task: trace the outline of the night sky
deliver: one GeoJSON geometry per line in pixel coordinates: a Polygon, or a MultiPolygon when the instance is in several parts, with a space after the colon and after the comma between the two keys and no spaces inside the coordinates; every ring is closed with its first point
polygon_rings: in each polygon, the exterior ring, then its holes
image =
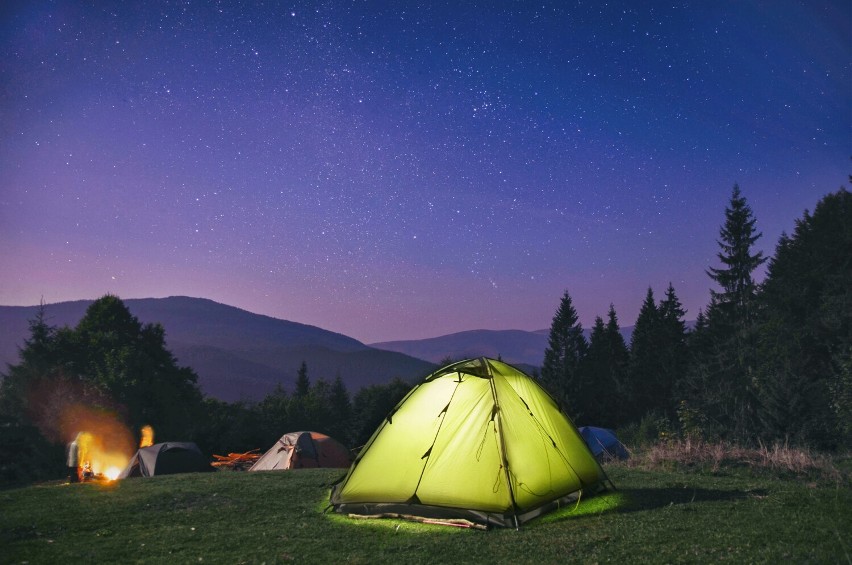
{"type": "Polygon", "coordinates": [[[709,300],[708,266],[718,266],[716,241],[733,185],[738,182],[764,235],[757,245],[771,256],[779,236],[826,194],[845,184],[852,169],[852,5],[849,1],[722,1],[707,2],[267,2],[2,2],[0,16],[0,305],[21,305],[96,298],[109,292],[124,298],[195,296],[339,332],[367,342],[430,337],[470,329],[547,329],[564,291],[568,289],[586,328],[613,303],[623,326],[632,325],[649,285],[660,299],[671,280],[691,320],[709,300]]]}

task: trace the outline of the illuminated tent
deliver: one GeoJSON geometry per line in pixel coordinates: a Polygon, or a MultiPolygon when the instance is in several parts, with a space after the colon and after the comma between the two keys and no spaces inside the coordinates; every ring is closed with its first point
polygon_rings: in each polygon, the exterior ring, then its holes
{"type": "Polygon", "coordinates": [[[249,471],[274,470],[283,470],[320,467],[345,468],[349,466],[351,462],[348,449],[332,438],[322,433],[305,431],[288,433],[283,436],[253,464],[249,471]]]}
{"type": "Polygon", "coordinates": [[[139,449],[118,477],[120,479],[132,477],[147,477],[158,475],[197,472],[207,472],[215,470],[201,452],[195,443],[187,442],[164,442],[139,449]]]}
{"type": "Polygon", "coordinates": [[[618,439],[613,431],[603,428],[588,426],[578,428],[580,433],[597,459],[603,461],[614,459],[627,459],[629,454],[626,448],[618,439]]]}
{"type": "Polygon", "coordinates": [[[478,358],[451,364],[430,375],[416,387],[389,414],[359,454],[342,482],[333,489],[330,501],[337,512],[362,515],[403,514],[435,519],[465,519],[486,525],[515,526],[601,488],[606,476],[574,425],[536,381],[510,365],[492,359],[478,358]]]}

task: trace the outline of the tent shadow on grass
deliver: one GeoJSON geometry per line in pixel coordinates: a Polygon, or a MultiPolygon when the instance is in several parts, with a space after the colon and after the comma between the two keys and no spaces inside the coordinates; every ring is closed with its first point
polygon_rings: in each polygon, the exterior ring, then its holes
{"type": "Polygon", "coordinates": [[[683,487],[621,489],[606,492],[582,500],[571,506],[567,506],[541,518],[538,522],[542,524],[559,521],[576,519],[588,516],[598,516],[602,514],[638,512],[665,508],[674,506],[700,503],[745,500],[751,497],[764,497],[769,493],[764,489],[746,490],[726,490],[683,487]]]}

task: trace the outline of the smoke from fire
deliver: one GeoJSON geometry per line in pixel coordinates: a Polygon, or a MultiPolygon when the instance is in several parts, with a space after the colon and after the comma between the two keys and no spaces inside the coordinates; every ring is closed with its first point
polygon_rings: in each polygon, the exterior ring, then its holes
{"type": "Polygon", "coordinates": [[[133,433],[122,421],[112,402],[102,394],[94,392],[80,383],[63,377],[40,380],[28,392],[28,411],[30,419],[39,429],[43,436],[50,441],[67,443],[77,438],[79,447],[79,461],[81,466],[87,462],[95,474],[105,473],[109,468],[123,468],[137,448],[133,433]]]}

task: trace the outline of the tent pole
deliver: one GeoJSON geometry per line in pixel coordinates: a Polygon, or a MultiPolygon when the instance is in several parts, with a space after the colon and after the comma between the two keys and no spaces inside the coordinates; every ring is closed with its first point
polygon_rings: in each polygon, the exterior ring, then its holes
{"type": "Polygon", "coordinates": [[[494,412],[495,416],[495,428],[498,434],[501,453],[501,462],[504,469],[505,477],[510,496],[513,512],[513,519],[516,530],[519,530],[519,525],[517,513],[517,505],[509,471],[509,464],[506,455],[506,450],[503,433],[501,419],[501,410],[498,399],[493,376],[490,366],[486,358],[481,358],[481,361],[486,368],[488,373],[493,402],[496,409],[494,412]]]}

